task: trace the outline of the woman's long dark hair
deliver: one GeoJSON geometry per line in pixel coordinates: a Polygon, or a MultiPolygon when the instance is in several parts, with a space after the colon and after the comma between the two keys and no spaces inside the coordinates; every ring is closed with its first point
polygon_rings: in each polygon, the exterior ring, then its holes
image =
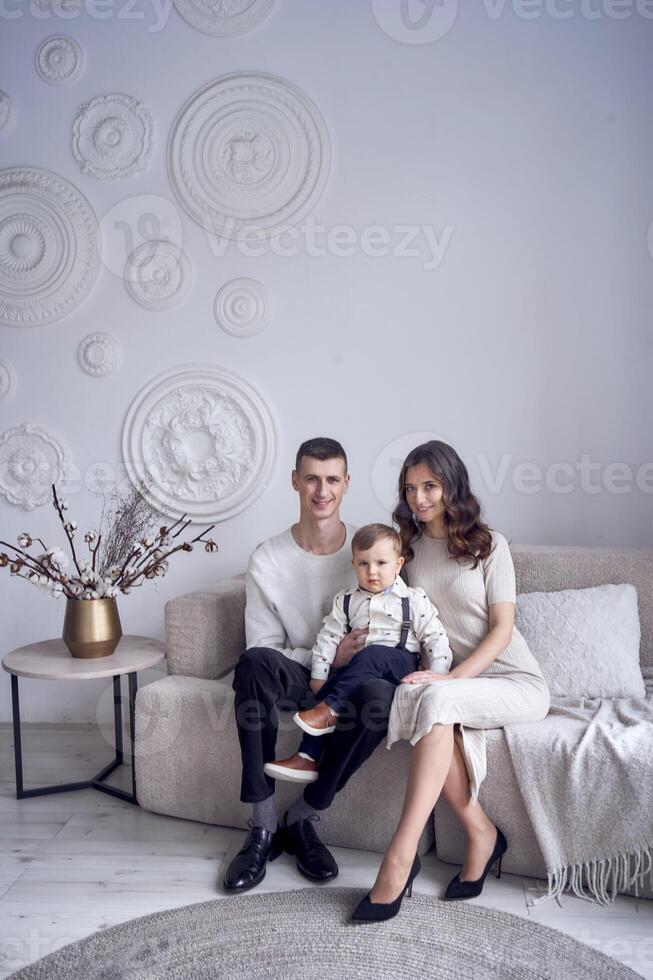
{"type": "Polygon", "coordinates": [[[453,448],[444,442],[432,440],[414,448],[404,461],[398,483],[398,504],[393,514],[393,520],[398,525],[405,561],[410,562],[414,556],[413,543],[422,536],[424,526],[413,513],[406,500],[405,491],[406,472],[408,468],[424,463],[443,485],[444,525],[448,540],[448,550],[451,556],[460,561],[472,561],[472,569],[490,553],[492,541],[491,529],[481,520],[481,508],[478,500],[471,491],[468,472],[462,460],[453,448]]]}

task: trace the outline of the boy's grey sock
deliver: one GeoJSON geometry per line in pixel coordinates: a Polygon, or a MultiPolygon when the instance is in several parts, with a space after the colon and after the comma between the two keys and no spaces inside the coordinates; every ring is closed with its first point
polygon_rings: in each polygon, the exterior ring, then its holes
{"type": "Polygon", "coordinates": [[[253,803],[253,825],[257,827],[262,827],[273,833],[277,830],[278,817],[274,793],[264,800],[253,803]]]}
{"type": "Polygon", "coordinates": [[[295,802],[289,809],[286,818],[286,825],[289,825],[300,820],[307,819],[317,812],[314,807],[307,803],[302,795],[295,802]]]}

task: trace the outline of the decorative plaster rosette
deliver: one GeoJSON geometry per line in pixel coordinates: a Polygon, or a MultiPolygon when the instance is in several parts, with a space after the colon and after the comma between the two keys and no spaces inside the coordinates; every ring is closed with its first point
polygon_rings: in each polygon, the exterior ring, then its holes
{"type": "Polygon", "coordinates": [[[217,36],[234,36],[250,31],[268,17],[274,7],[276,0],[173,0],[180,15],[193,27],[206,34],[217,36]]]}
{"type": "Polygon", "coordinates": [[[27,168],[0,170],[0,322],[15,325],[32,325],[52,322],[67,314],[85,298],[97,277],[99,266],[97,218],[86,198],[69,182],[57,174],[41,169],[27,168]]]}
{"type": "Polygon", "coordinates": [[[8,126],[13,114],[13,103],[9,95],[4,91],[0,89],[0,130],[1,130],[8,126]]]}
{"type": "Polygon", "coordinates": [[[243,227],[256,227],[266,238],[278,235],[290,224],[296,224],[313,208],[323,192],[330,166],[330,146],[326,125],[318,109],[305,93],[288,81],[270,74],[249,73],[228,75],[203,87],[188,100],[176,117],[168,142],[168,170],[173,190],[188,213],[200,226],[225,238],[237,239],[243,227]]]}
{"type": "Polygon", "coordinates": [[[36,69],[41,78],[50,84],[59,85],[75,81],[82,75],[84,64],[84,56],[81,47],[72,38],[65,36],[52,36],[43,41],[36,53],[36,69]]]}
{"type": "Polygon", "coordinates": [[[269,316],[269,299],[267,291],[261,283],[251,278],[238,278],[226,283],[217,293],[214,308],[216,320],[223,329],[234,336],[243,338],[253,336],[261,332],[267,324],[269,316]]]}
{"type": "Polygon", "coordinates": [[[127,472],[134,484],[145,478],[152,481],[146,495],[153,506],[166,515],[177,518],[186,513],[193,522],[202,523],[228,519],[250,505],[264,489],[271,473],[277,450],[276,425],[266,401],[244,380],[212,364],[188,364],[173,369],[155,378],[141,390],[128,410],[123,429],[122,450],[127,472]]]}
{"type": "Polygon", "coordinates": [[[16,379],[15,372],[11,364],[3,360],[0,360],[0,403],[10,399],[15,389],[16,379]]]}
{"type": "Polygon", "coordinates": [[[81,340],[78,346],[78,360],[81,367],[86,373],[98,377],[108,375],[118,367],[121,359],[121,349],[116,339],[108,333],[92,333],[81,340]]]}
{"type": "Polygon", "coordinates": [[[185,297],[192,282],[192,268],[188,255],[178,246],[166,240],[145,241],[135,249],[127,260],[124,276],[126,288],[134,300],[147,308],[157,310],[167,309],[176,305],[185,297]]]}
{"type": "Polygon", "coordinates": [[[73,154],[83,172],[100,179],[125,178],[145,169],[149,161],[152,148],[152,120],[149,112],[143,103],[130,96],[118,94],[97,97],[80,106],[73,124],[73,154]]]}
{"type": "Polygon", "coordinates": [[[0,437],[0,493],[11,503],[29,511],[47,502],[51,497],[51,485],[58,483],[67,476],[68,464],[67,452],[54,437],[41,427],[30,423],[24,423],[20,426],[6,431],[0,437]]]}

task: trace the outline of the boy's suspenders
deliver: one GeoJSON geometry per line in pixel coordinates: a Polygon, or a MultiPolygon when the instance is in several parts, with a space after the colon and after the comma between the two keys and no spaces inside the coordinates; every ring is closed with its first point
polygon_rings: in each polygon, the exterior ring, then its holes
{"type": "Polygon", "coordinates": [[[343,609],[346,619],[346,631],[347,633],[351,632],[351,626],[349,613],[350,601],[351,597],[350,593],[346,593],[343,600],[343,609]]]}
{"type": "Polygon", "coordinates": [[[408,639],[409,631],[411,626],[410,615],[410,605],[408,596],[402,596],[402,611],[403,619],[400,638],[397,648],[405,648],[408,639]]]}
{"type": "MultiPolygon", "coordinates": [[[[396,645],[397,648],[405,648],[408,639],[409,631],[411,626],[410,615],[410,604],[408,596],[402,596],[402,613],[403,619],[401,627],[400,641],[396,645]]],[[[346,592],[343,601],[343,611],[346,618],[346,633],[351,632],[351,626],[349,613],[351,594],[346,592]]]]}

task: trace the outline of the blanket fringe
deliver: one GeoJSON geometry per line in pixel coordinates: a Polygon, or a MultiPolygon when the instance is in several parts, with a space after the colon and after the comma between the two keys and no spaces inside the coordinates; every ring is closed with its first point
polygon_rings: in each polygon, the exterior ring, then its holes
{"type": "Polygon", "coordinates": [[[647,874],[649,878],[649,884],[653,889],[653,845],[643,845],[631,852],[624,852],[603,858],[556,867],[547,874],[547,891],[529,903],[534,906],[553,899],[558,901],[564,890],[569,890],[579,897],[605,906],[614,900],[617,894],[631,885],[635,885],[635,895],[639,898],[639,887],[643,885],[647,874]]]}

